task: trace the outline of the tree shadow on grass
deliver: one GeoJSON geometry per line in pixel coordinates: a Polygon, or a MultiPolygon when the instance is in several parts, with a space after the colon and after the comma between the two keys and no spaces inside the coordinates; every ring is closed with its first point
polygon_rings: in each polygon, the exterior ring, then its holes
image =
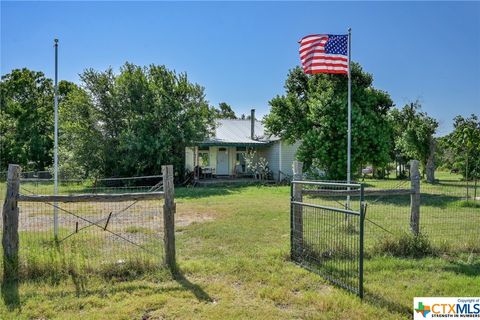
{"type": "Polygon", "coordinates": [[[8,280],[2,282],[1,289],[2,298],[9,311],[12,311],[20,307],[19,285],[19,281],[17,280],[8,280]]]}
{"type": "Polygon", "coordinates": [[[69,274],[73,283],[75,287],[76,296],[79,297],[82,293],[86,292],[87,278],[78,274],[72,270],[68,272],[70,273],[69,274]]]}
{"type": "Polygon", "coordinates": [[[461,262],[453,262],[443,268],[446,271],[452,272],[456,274],[462,274],[464,275],[473,277],[480,276],[480,262],[469,263],[461,262]]]}
{"type": "MultiPolygon", "coordinates": [[[[440,181],[435,183],[434,185],[441,185],[449,187],[455,187],[466,188],[467,186],[467,182],[463,181],[453,180],[442,180],[440,181]]],[[[472,190],[474,187],[474,181],[469,181],[468,185],[472,190]]]]}
{"type": "MultiPolygon", "coordinates": [[[[451,205],[460,200],[462,200],[462,196],[455,196],[440,194],[431,194],[422,192],[420,196],[422,206],[428,206],[440,208],[446,208],[451,205]]],[[[389,196],[365,196],[367,203],[371,203],[377,205],[394,205],[398,206],[409,207],[411,200],[409,195],[393,195],[389,196]]]]}
{"type": "Polygon", "coordinates": [[[210,303],[214,301],[208,294],[208,293],[203,290],[202,287],[196,284],[189,281],[185,276],[181,270],[177,265],[175,269],[176,270],[172,272],[172,275],[175,281],[181,285],[184,289],[189,291],[196,297],[198,301],[202,302],[206,302],[210,303]]]}
{"type": "Polygon", "coordinates": [[[239,186],[227,186],[229,187],[221,186],[217,186],[213,187],[188,187],[190,188],[185,187],[175,188],[175,197],[179,199],[191,199],[204,198],[214,196],[222,196],[229,195],[240,192],[245,187],[239,186]]]}

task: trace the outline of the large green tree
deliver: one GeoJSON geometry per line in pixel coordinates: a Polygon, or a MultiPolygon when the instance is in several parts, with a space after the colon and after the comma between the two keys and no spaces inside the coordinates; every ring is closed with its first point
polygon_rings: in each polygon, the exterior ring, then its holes
{"type": "Polygon", "coordinates": [[[467,118],[460,116],[454,117],[454,131],[445,137],[443,142],[443,146],[450,155],[449,162],[452,168],[458,169],[465,179],[476,179],[480,178],[480,120],[474,113],[471,116],[467,118]]]}
{"type": "Polygon", "coordinates": [[[408,158],[419,160],[422,165],[423,171],[426,174],[427,182],[433,183],[435,179],[434,175],[435,169],[435,155],[436,141],[434,135],[438,127],[438,123],[434,118],[430,117],[424,112],[421,111],[421,104],[417,101],[406,105],[401,109],[392,109],[390,113],[395,127],[395,146],[396,150],[408,158]]]}
{"type": "Polygon", "coordinates": [[[97,176],[101,175],[105,170],[105,165],[108,147],[106,147],[107,140],[102,132],[100,118],[98,111],[94,107],[91,98],[86,91],[77,86],[72,86],[60,105],[60,112],[59,121],[60,125],[59,136],[59,161],[60,177],[67,178],[97,176]]]}
{"type": "Polygon", "coordinates": [[[67,96],[62,105],[62,134],[65,140],[70,141],[63,150],[64,157],[75,162],[74,168],[81,167],[81,173],[86,175],[121,176],[160,173],[161,165],[172,164],[180,175],[183,171],[185,147],[196,141],[203,140],[210,131],[214,123],[215,110],[209,106],[205,99],[203,86],[189,82],[186,74],[177,74],[163,66],[152,65],[143,67],[127,63],[120,69],[120,74],[115,74],[112,69],[100,72],[90,69],[81,74],[82,86],[73,90],[67,96]]]}
{"type": "Polygon", "coordinates": [[[25,170],[44,170],[52,164],[53,132],[53,88],[52,81],[46,78],[42,72],[32,71],[24,68],[13,70],[9,73],[2,76],[0,84],[0,104],[1,108],[0,121],[0,166],[4,171],[9,163],[16,163],[22,165],[25,170]]]}
{"type": "MultiPolygon", "coordinates": [[[[305,163],[308,168],[312,166],[324,169],[330,179],[346,179],[347,141],[347,76],[327,74],[307,75],[298,67],[291,70],[285,83],[286,94],[273,98],[270,102],[272,112],[263,119],[269,131],[291,142],[300,140],[301,142],[297,157],[305,163]]],[[[352,173],[358,172],[362,165],[369,163],[377,167],[385,166],[390,160],[391,138],[392,133],[390,123],[387,119],[387,113],[394,103],[386,92],[373,88],[373,76],[363,71],[359,64],[353,62],[352,67],[352,173]]]]}

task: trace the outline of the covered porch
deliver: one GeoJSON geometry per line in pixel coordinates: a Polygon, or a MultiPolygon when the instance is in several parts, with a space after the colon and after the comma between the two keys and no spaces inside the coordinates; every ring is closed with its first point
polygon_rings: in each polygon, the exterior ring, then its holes
{"type": "Polygon", "coordinates": [[[248,177],[223,177],[203,178],[196,181],[196,186],[206,187],[213,186],[228,186],[249,185],[261,183],[264,184],[272,184],[277,182],[273,179],[263,180],[256,179],[252,176],[248,177]]]}
{"type": "Polygon", "coordinates": [[[266,157],[269,144],[260,142],[253,144],[211,144],[205,143],[186,148],[186,169],[194,173],[194,179],[198,182],[208,184],[228,184],[246,182],[259,179],[253,173],[248,170],[246,162],[245,155],[249,152],[255,151],[257,157],[266,157]]]}

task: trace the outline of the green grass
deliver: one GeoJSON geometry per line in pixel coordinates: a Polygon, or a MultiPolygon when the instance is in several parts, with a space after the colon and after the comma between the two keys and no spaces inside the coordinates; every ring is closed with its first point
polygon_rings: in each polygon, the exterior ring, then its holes
{"type": "MultiPolygon", "coordinates": [[[[474,250],[460,253],[450,247],[446,254],[415,259],[394,257],[390,255],[369,255],[365,262],[365,301],[361,302],[357,297],[330,284],[320,276],[304,269],[289,260],[290,231],[289,204],[290,187],[250,187],[223,188],[180,188],[176,189],[177,219],[194,213],[211,215],[211,220],[183,226],[177,236],[177,254],[180,273],[175,279],[163,268],[153,269],[147,268],[137,273],[131,270],[143,269],[143,265],[122,264],[123,268],[107,268],[101,272],[84,273],[71,268],[59,277],[50,277],[44,274],[22,281],[18,287],[3,284],[0,308],[0,319],[68,319],[73,318],[96,319],[238,319],[411,319],[413,296],[478,296],[478,287],[472,284],[480,282],[480,257],[474,250]]],[[[368,215],[393,228],[400,223],[409,223],[403,216],[394,223],[391,218],[398,208],[409,208],[401,198],[398,203],[379,200],[368,209],[368,215]]],[[[451,210],[449,206],[433,202],[424,212],[433,214],[436,209],[451,210]]],[[[445,187],[454,189],[458,187],[439,184],[431,186],[441,192],[445,187]]],[[[348,226],[342,230],[352,236],[359,236],[348,226]]],[[[466,214],[475,209],[457,207],[466,214]]],[[[39,258],[49,258],[46,253],[38,252],[39,258]]],[[[131,228],[132,234],[141,233],[140,229],[131,228]]],[[[390,181],[377,182],[386,185],[394,182],[390,181]]],[[[48,267],[46,259],[43,266],[48,267]]]]}
{"type": "Polygon", "coordinates": [[[126,228],[125,227],[125,232],[135,234],[139,233],[150,234],[154,233],[155,232],[151,229],[146,228],[138,226],[130,226],[126,228]]]}
{"type": "Polygon", "coordinates": [[[410,258],[421,258],[429,256],[437,256],[440,252],[431,243],[427,236],[423,234],[414,235],[410,232],[406,232],[397,236],[393,236],[389,235],[377,242],[372,253],[374,255],[390,255],[395,257],[410,258]]]}
{"type": "MultiPolygon", "coordinates": [[[[161,255],[156,256],[140,250],[136,247],[117,239],[106,232],[98,232],[93,228],[89,229],[93,231],[81,231],[77,234],[61,242],[53,239],[50,232],[20,232],[19,272],[21,280],[37,280],[46,279],[51,282],[57,282],[69,278],[72,274],[80,276],[98,275],[106,278],[110,278],[116,275],[123,278],[129,275],[139,275],[155,269],[162,263],[161,255]]],[[[163,247],[159,241],[150,240],[144,244],[144,247],[153,252],[162,252],[163,247]]],[[[62,229],[59,233],[59,240],[69,233],[62,229]]]]}

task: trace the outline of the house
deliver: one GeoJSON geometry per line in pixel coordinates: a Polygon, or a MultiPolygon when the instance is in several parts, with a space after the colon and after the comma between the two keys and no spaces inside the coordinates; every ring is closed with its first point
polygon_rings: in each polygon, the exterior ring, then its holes
{"type": "Polygon", "coordinates": [[[202,168],[203,176],[222,177],[229,177],[248,176],[244,155],[248,151],[252,150],[256,151],[257,157],[264,157],[268,162],[268,167],[272,174],[273,179],[279,181],[287,176],[292,176],[292,164],[295,158],[299,143],[291,144],[267,132],[261,121],[255,120],[255,110],[251,110],[251,119],[246,120],[234,119],[218,119],[214,134],[206,140],[186,148],[185,161],[185,168],[192,172],[197,165],[202,168]]]}

